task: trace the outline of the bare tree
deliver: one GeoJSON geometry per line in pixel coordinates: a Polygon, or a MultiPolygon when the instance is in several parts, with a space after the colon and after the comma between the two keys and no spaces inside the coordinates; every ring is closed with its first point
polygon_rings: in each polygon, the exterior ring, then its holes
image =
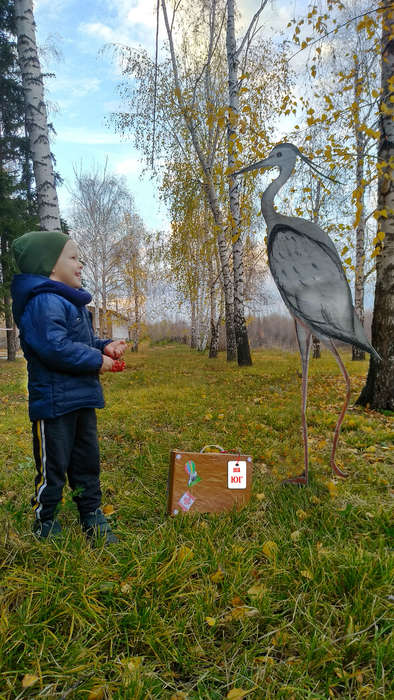
{"type": "Polygon", "coordinates": [[[122,179],[108,172],[107,161],[102,170],[96,167],[93,171],[84,173],[81,169],[74,168],[75,183],[71,192],[73,209],[72,214],[72,225],[73,235],[80,247],[83,260],[85,264],[83,275],[84,279],[91,287],[95,308],[95,320],[96,330],[100,325],[100,318],[99,311],[101,306],[104,327],[99,330],[105,335],[108,301],[109,295],[118,283],[117,274],[118,270],[117,245],[124,232],[124,213],[130,209],[131,196],[124,184],[122,179]]]}
{"type": "Polygon", "coordinates": [[[15,0],[15,15],[17,34],[17,47],[25,100],[26,122],[33,162],[33,167],[36,186],[40,223],[42,230],[61,230],[61,226],[59,209],[52,158],[50,150],[47,114],[44,96],[43,80],[36,42],[35,25],[32,0],[15,0]]]}

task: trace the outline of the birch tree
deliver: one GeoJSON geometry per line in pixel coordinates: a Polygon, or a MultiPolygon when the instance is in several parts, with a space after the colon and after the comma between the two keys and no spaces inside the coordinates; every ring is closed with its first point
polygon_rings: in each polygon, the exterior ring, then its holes
{"type": "Polygon", "coordinates": [[[129,206],[130,210],[124,213],[124,234],[116,247],[117,251],[116,256],[118,260],[118,296],[123,300],[122,309],[126,310],[132,331],[132,352],[138,352],[141,335],[146,296],[147,276],[146,267],[143,261],[144,244],[146,236],[146,231],[142,220],[136,213],[132,212],[133,206],[129,206]]]}
{"type": "Polygon", "coordinates": [[[357,402],[375,409],[394,410],[394,187],[393,176],[394,154],[394,112],[393,108],[394,96],[394,9],[391,0],[383,0],[382,4],[381,69],[380,135],[378,157],[378,222],[379,226],[376,261],[376,281],[372,331],[372,343],[384,361],[379,363],[371,356],[366,384],[357,402]]]}
{"type": "Polygon", "coordinates": [[[226,35],[228,79],[229,111],[227,129],[228,166],[229,170],[229,203],[231,215],[231,234],[233,258],[234,292],[234,323],[237,347],[238,365],[252,365],[245,318],[244,307],[243,243],[241,227],[239,183],[238,179],[231,174],[236,168],[236,153],[239,146],[238,136],[239,104],[239,91],[241,82],[238,75],[238,68],[240,61],[240,56],[246,45],[246,52],[249,47],[261,13],[267,3],[267,0],[262,1],[239,47],[237,49],[235,33],[235,0],[227,0],[227,30],[226,35]]]}
{"type": "Polygon", "coordinates": [[[15,0],[15,18],[18,41],[17,46],[25,100],[26,122],[32,156],[41,230],[61,230],[60,216],[52,157],[50,150],[47,113],[44,96],[43,80],[37,48],[34,16],[33,11],[33,0],[15,0]]]}

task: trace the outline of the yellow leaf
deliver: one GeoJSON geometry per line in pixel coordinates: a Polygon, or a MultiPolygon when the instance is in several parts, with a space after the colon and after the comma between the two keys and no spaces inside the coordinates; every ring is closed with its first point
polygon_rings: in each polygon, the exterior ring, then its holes
{"type": "Polygon", "coordinates": [[[214,582],[216,583],[220,581],[224,578],[225,574],[223,570],[219,569],[216,572],[210,575],[210,579],[214,582]]]}
{"type": "Polygon", "coordinates": [[[194,557],[194,553],[192,549],[185,545],[183,545],[179,548],[178,553],[178,560],[181,562],[190,559],[194,557]]]}
{"type": "Polygon", "coordinates": [[[218,414],[218,419],[224,419],[225,415],[226,414],[220,413],[222,414],[218,414]]]}
{"type": "Polygon", "coordinates": [[[301,536],[301,531],[299,530],[295,530],[297,531],[292,532],[290,536],[292,540],[293,541],[295,542],[299,540],[301,536]]]}
{"type": "Polygon", "coordinates": [[[171,694],[170,700],[187,700],[187,696],[183,691],[179,691],[172,695],[171,694]]]}
{"type": "Polygon", "coordinates": [[[296,512],[296,514],[300,520],[304,520],[308,518],[309,516],[304,510],[300,509],[299,508],[296,512]]]}
{"type": "Polygon", "coordinates": [[[260,501],[264,500],[266,497],[264,493],[257,493],[256,496],[256,498],[260,501]]]}
{"type": "Polygon", "coordinates": [[[138,656],[136,657],[132,657],[128,659],[127,660],[126,665],[129,671],[134,672],[135,672],[139,669],[142,664],[144,657],[142,656],[138,656]]]}
{"type": "Polygon", "coordinates": [[[103,510],[104,515],[110,515],[114,513],[115,511],[113,505],[105,505],[102,510],[103,510]]]}
{"type": "Polygon", "coordinates": [[[278,551],[278,547],[276,543],[272,541],[266,541],[263,545],[262,550],[265,555],[269,558],[271,559],[275,559],[277,555],[278,551]]]}
{"type": "Polygon", "coordinates": [[[206,619],[205,620],[209,626],[214,626],[216,623],[216,618],[208,616],[204,618],[206,619]]]}
{"type": "Polygon", "coordinates": [[[247,592],[250,597],[259,597],[263,595],[267,590],[266,586],[263,584],[254,584],[249,588],[247,592]]]}
{"type": "Polygon", "coordinates": [[[238,619],[242,619],[246,617],[252,617],[258,615],[259,611],[255,608],[247,606],[237,606],[230,611],[224,618],[225,621],[230,621],[238,619]]]}
{"type": "Polygon", "coordinates": [[[256,687],[247,690],[240,688],[234,688],[230,690],[226,697],[229,700],[240,700],[245,697],[254,690],[258,686],[254,686],[256,687]]]}
{"type": "Polygon", "coordinates": [[[101,686],[95,686],[90,692],[88,696],[88,700],[104,700],[105,696],[105,688],[101,686]]]}
{"type": "Polygon", "coordinates": [[[130,592],[132,589],[131,585],[129,583],[125,582],[121,584],[120,588],[121,592],[125,594],[130,593],[130,592]]]}
{"type": "Polygon", "coordinates": [[[274,664],[274,660],[272,657],[268,656],[258,656],[254,658],[254,662],[257,663],[259,663],[274,664]]]}
{"type": "Polygon", "coordinates": [[[302,570],[301,573],[302,576],[310,580],[313,580],[313,574],[308,570],[302,570]]]}
{"type": "Polygon", "coordinates": [[[332,499],[333,498],[337,495],[337,485],[331,480],[327,482],[327,488],[332,499]]]}
{"type": "Polygon", "coordinates": [[[213,417],[214,416],[210,413],[207,413],[204,418],[206,420],[211,420],[213,417]]]}
{"type": "Polygon", "coordinates": [[[30,674],[25,674],[25,675],[22,680],[22,687],[24,688],[28,688],[34,685],[39,679],[36,675],[30,674]]]}

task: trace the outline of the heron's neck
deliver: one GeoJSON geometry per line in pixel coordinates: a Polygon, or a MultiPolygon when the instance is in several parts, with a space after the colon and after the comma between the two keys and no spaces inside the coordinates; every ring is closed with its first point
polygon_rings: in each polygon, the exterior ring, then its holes
{"type": "Polygon", "coordinates": [[[286,182],[290,176],[293,169],[293,164],[285,166],[281,166],[278,178],[273,181],[264,192],[261,198],[261,211],[267,224],[268,229],[270,229],[270,225],[275,217],[276,213],[273,205],[275,196],[281,188],[286,182]]]}

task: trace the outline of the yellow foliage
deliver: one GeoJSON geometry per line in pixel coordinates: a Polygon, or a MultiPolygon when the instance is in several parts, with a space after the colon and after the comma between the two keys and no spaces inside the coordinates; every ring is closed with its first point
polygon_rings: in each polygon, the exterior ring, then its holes
{"type": "Polygon", "coordinates": [[[266,541],[263,545],[262,550],[265,555],[270,559],[274,560],[276,558],[278,551],[278,546],[275,542],[271,541],[266,541]]]}
{"type": "Polygon", "coordinates": [[[30,674],[25,674],[22,680],[22,687],[24,688],[28,688],[33,686],[39,679],[36,675],[30,674]]]}
{"type": "Polygon", "coordinates": [[[104,700],[105,696],[105,688],[101,686],[95,686],[90,692],[88,696],[88,700],[104,700]]]}
{"type": "Polygon", "coordinates": [[[204,618],[206,619],[205,620],[209,626],[214,626],[216,623],[216,618],[208,616],[204,618]]]}

